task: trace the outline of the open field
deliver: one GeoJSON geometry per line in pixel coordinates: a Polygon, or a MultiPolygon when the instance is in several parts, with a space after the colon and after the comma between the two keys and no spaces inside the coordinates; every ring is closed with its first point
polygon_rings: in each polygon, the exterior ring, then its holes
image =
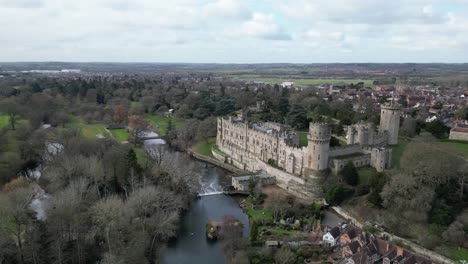
{"type": "Polygon", "coordinates": [[[446,256],[451,259],[455,261],[468,260],[468,250],[463,248],[450,247],[446,246],[443,246],[436,248],[436,251],[441,254],[446,256]]]}
{"type": "Polygon", "coordinates": [[[216,138],[211,138],[206,141],[199,142],[194,145],[193,144],[192,150],[202,155],[214,158],[211,151],[212,146],[216,144],[216,138]]]}
{"type": "Polygon", "coordinates": [[[140,166],[144,167],[147,164],[148,160],[145,152],[144,149],[139,147],[140,148],[134,148],[135,154],[137,158],[137,160],[140,166]]]}
{"type": "Polygon", "coordinates": [[[409,141],[405,139],[401,139],[401,137],[398,141],[398,145],[390,147],[392,148],[392,165],[393,167],[398,168],[400,167],[400,161],[406,147],[409,141]]]}
{"type": "Polygon", "coordinates": [[[371,167],[363,167],[358,169],[359,179],[359,184],[367,184],[369,183],[369,179],[372,175],[376,173],[375,169],[371,167]]]}
{"type": "Polygon", "coordinates": [[[111,137],[111,136],[106,130],[105,125],[101,124],[86,124],[80,117],[72,116],[69,120],[68,124],[69,126],[79,128],[82,136],[86,138],[96,138],[97,135],[100,134],[107,138],[111,137]]]}
{"type": "Polygon", "coordinates": [[[184,120],[179,118],[173,117],[169,117],[158,115],[151,114],[147,114],[142,117],[146,120],[162,135],[167,135],[168,125],[170,119],[171,121],[173,126],[177,128],[181,128],[184,124],[184,120]]]}
{"type": "Polygon", "coordinates": [[[465,157],[466,158],[468,158],[468,142],[461,141],[455,140],[441,140],[439,144],[449,148],[458,154],[459,154],[465,157]]]}
{"type": "Polygon", "coordinates": [[[8,125],[9,121],[8,116],[0,113],[0,129],[8,125]]]}
{"type": "Polygon", "coordinates": [[[254,209],[250,207],[245,209],[246,213],[250,216],[248,217],[251,218],[254,220],[271,220],[273,219],[272,214],[270,211],[261,209],[257,210],[254,209]]]}
{"type": "Polygon", "coordinates": [[[119,141],[121,142],[129,140],[128,139],[128,131],[125,129],[109,129],[109,130],[114,138],[119,141]]]}
{"type": "Polygon", "coordinates": [[[243,75],[238,78],[248,81],[260,81],[272,84],[280,84],[284,82],[293,82],[297,85],[310,85],[333,84],[352,84],[350,83],[356,84],[362,81],[366,87],[374,87],[373,80],[357,79],[320,79],[298,78],[264,78],[260,76],[252,75],[243,75]]]}

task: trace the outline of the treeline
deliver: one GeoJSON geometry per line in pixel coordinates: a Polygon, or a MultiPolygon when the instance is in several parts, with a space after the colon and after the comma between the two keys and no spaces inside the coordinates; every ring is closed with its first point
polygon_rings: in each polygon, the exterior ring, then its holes
{"type": "MultiPolygon", "coordinates": [[[[29,142],[35,146],[35,153],[47,153],[40,162],[43,167],[43,172],[38,182],[32,181],[28,175],[13,179],[3,186],[0,196],[0,263],[158,263],[158,252],[163,242],[176,235],[182,211],[188,207],[194,195],[195,180],[198,169],[186,161],[187,157],[156,148],[147,155],[148,162],[141,162],[131,147],[112,140],[100,139],[83,139],[74,129],[66,129],[60,132],[39,136],[33,135],[29,142]],[[31,203],[41,195],[41,186],[50,197],[45,199],[42,218],[32,210],[31,203]],[[53,146],[44,144],[44,138],[48,142],[55,142],[53,146]]],[[[43,133],[43,129],[32,133],[43,133]]]]}

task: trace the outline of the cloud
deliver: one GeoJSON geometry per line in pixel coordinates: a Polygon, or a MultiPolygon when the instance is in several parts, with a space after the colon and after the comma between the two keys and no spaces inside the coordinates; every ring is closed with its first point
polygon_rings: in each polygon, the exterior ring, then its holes
{"type": "Polygon", "coordinates": [[[0,0],[0,9],[1,7],[14,8],[38,8],[43,7],[44,3],[43,0],[0,0]]]}
{"type": "Polygon", "coordinates": [[[206,16],[221,17],[225,18],[242,19],[247,19],[251,17],[251,11],[239,0],[220,0],[215,2],[209,3],[205,6],[202,13],[206,16]]]}
{"type": "Polygon", "coordinates": [[[446,22],[448,18],[445,12],[435,10],[431,4],[427,4],[428,1],[417,0],[409,1],[400,0],[388,1],[349,0],[337,0],[333,1],[327,0],[316,0],[312,1],[304,0],[290,1],[289,3],[280,5],[284,13],[290,18],[305,19],[316,21],[325,21],[335,23],[362,24],[390,24],[423,23],[436,24],[446,22]]]}
{"type": "Polygon", "coordinates": [[[273,40],[290,40],[291,36],[285,33],[283,30],[276,22],[273,14],[254,13],[252,19],[243,23],[242,25],[242,29],[245,34],[252,37],[273,40]]]}
{"type": "Polygon", "coordinates": [[[5,25],[0,36],[0,61],[33,61],[38,60],[105,61],[250,62],[304,62],[423,61],[468,62],[468,7],[465,0],[405,0],[383,1],[353,0],[281,0],[261,1],[239,0],[172,0],[168,1],[138,0],[0,0],[0,24],[5,25]]]}

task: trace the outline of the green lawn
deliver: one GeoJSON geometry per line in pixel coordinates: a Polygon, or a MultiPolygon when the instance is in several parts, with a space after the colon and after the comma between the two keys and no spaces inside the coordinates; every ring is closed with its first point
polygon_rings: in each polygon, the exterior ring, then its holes
{"type": "Polygon", "coordinates": [[[216,144],[216,138],[211,138],[206,141],[199,142],[193,145],[192,149],[196,152],[203,155],[214,158],[211,151],[212,146],[216,144]]]}
{"type": "Polygon", "coordinates": [[[79,128],[82,136],[86,138],[96,138],[97,135],[100,134],[107,138],[111,137],[111,136],[106,130],[106,129],[105,125],[101,124],[87,124],[79,117],[73,116],[69,118],[68,126],[79,128]]]}
{"type": "Polygon", "coordinates": [[[294,234],[298,232],[294,230],[287,230],[280,227],[269,227],[263,226],[260,228],[261,232],[264,232],[269,231],[271,234],[271,236],[276,238],[279,237],[290,237],[294,234]]]}
{"type": "Polygon", "coordinates": [[[442,254],[455,261],[458,261],[463,260],[468,261],[468,250],[463,248],[459,248],[446,246],[442,246],[436,249],[437,252],[442,254]]]}
{"type": "Polygon", "coordinates": [[[128,139],[128,131],[125,129],[109,129],[109,130],[115,139],[121,142],[129,140],[128,139]]]}
{"type": "Polygon", "coordinates": [[[468,142],[456,140],[441,140],[440,143],[441,144],[449,147],[455,151],[456,152],[468,158],[468,142]]]}
{"type": "Polygon", "coordinates": [[[8,125],[9,125],[9,119],[7,115],[1,114],[0,115],[0,129],[8,125]]]}
{"type": "Polygon", "coordinates": [[[299,134],[299,138],[300,146],[302,147],[304,146],[308,146],[308,141],[307,134],[308,136],[308,131],[300,131],[299,134]]]}
{"type": "Polygon", "coordinates": [[[392,146],[392,166],[396,168],[399,168],[400,166],[400,161],[406,147],[408,143],[408,141],[400,138],[398,141],[398,145],[392,146]]]}
{"type": "Polygon", "coordinates": [[[256,210],[250,207],[248,207],[247,209],[246,207],[246,212],[250,218],[251,218],[254,220],[272,220],[273,218],[272,214],[270,211],[264,210],[256,210]]]}
{"type": "Polygon", "coordinates": [[[140,166],[144,167],[147,164],[148,160],[145,151],[141,148],[134,148],[135,154],[136,154],[137,160],[140,166]]]}
{"type": "Polygon", "coordinates": [[[171,120],[173,126],[177,128],[181,128],[184,124],[184,120],[179,118],[173,117],[169,117],[158,115],[151,114],[147,114],[142,117],[146,120],[162,135],[167,135],[168,125],[169,120],[171,120]]]}
{"type": "Polygon", "coordinates": [[[359,179],[359,184],[367,184],[369,183],[369,179],[372,175],[376,173],[375,169],[371,167],[363,167],[358,169],[359,179]]]}

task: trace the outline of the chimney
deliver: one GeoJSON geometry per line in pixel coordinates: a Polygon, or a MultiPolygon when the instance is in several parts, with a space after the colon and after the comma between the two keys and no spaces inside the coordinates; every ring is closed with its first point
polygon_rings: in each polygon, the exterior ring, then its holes
{"type": "Polygon", "coordinates": [[[402,256],[403,254],[404,249],[400,247],[397,247],[397,256],[402,256]]]}

